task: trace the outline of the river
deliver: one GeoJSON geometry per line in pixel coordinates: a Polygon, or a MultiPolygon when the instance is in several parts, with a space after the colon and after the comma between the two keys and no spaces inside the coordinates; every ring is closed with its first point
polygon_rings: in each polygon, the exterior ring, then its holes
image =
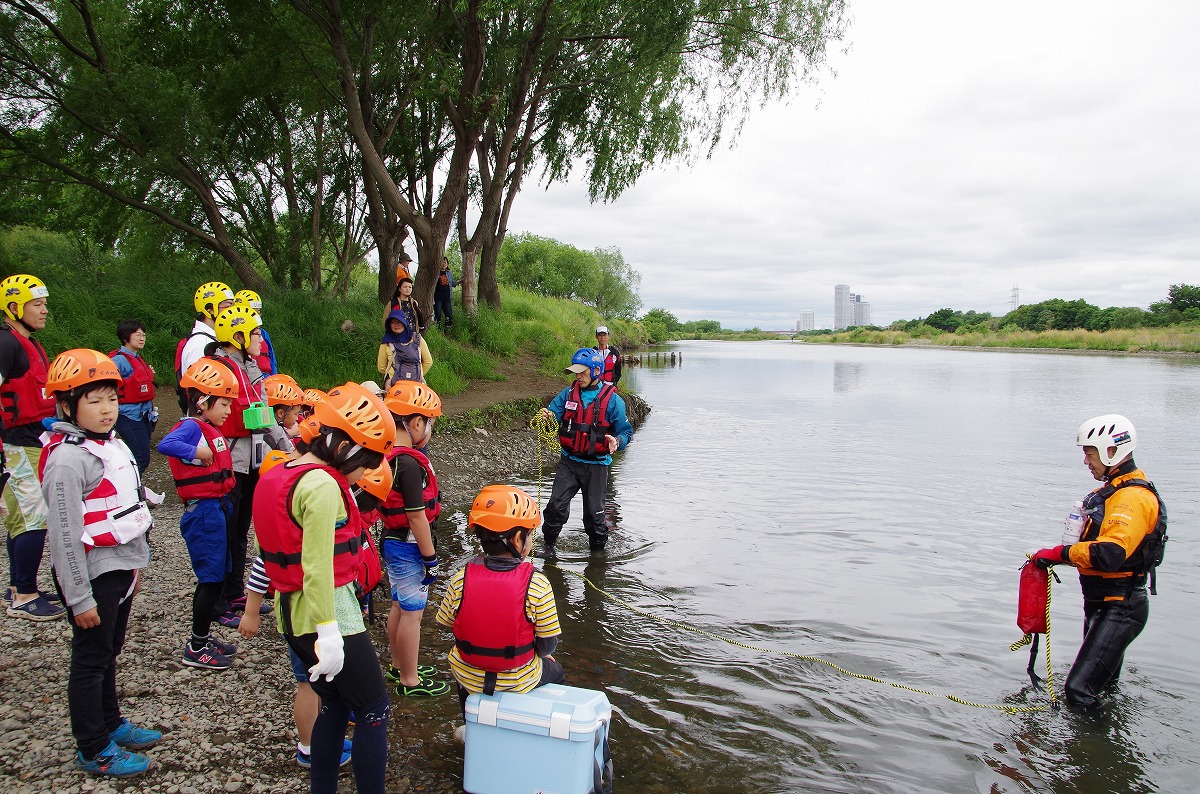
{"type": "MultiPolygon", "coordinates": [[[[789,343],[678,343],[684,362],[679,368],[627,368],[627,383],[653,405],[653,414],[613,466],[609,497],[615,528],[605,559],[588,559],[577,500],[560,544],[560,565],[641,610],[743,643],[823,658],[847,670],[934,692],[927,696],[851,677],[823,664],[745,649],[640,616],[550,565],[564,630],[561,658],[573,683],[604,689],[617,711],[612,735],[619,792],[1195,792],[1200,740],[1197,546],[1200,360],[938,349],[839,347],[789,343]],[[981,704],[1044,705],[1048,695],[1028,684],[1026,649],[1013,653],[1018,570],[1027,552],[1058,543],[1063,515],[1095,485],[1073,440],[1080,421],[1108,411],[1127,414],[1139,430],[1138,462],[1158,486],[1169,508],[1171,536],[1148,626],[1131,647],[1109,714],[1097,723],[1063,710],[1016,714],[952,703],[945,693],[981,704]]],[[[1077,577],[1067,568],[1053,596],[1051,641],[1054,678],[1059,689],[1079,644],[1082,620],[1077,577]]]]}

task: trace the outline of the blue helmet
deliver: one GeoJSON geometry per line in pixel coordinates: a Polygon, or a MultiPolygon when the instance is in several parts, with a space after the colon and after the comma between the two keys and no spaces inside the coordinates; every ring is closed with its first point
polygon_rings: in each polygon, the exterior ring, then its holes
{"type": "Polygon", "coordinates": [[[577,366],[581,366],[586,367],[590,371],[592,379],[600,378],[604,370],[604,361],[599,351],[591,348],[581,348],[575,352],[571,360],[571,365],[564,371],[571,374],[584,371],[573,369],[577,366]]]}

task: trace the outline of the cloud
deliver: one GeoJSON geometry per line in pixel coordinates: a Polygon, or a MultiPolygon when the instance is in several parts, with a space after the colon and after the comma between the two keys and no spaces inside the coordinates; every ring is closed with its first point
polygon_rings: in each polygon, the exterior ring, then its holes
{"type": "Polygon", "coordinates": [[[1200,23],[1200,3],[1162,2],[1131,19],[1130,5],[1109,0],[1045,3],[893,2],[866,0],[856,3],[851,48],[830,58],[838,74],[798,90],[788,104],[776,104],[752,114],[735,149],[722,148],[692,168],[668,166],[651,173],[611,205],[589,205],[581,184],[526,190],[516,203],[510,225],[586,248],[615,245],[641,274],[644,305],[665,307],[684,319],[714,318],[729,326],[788,327],[803,309],[816,309],[819,323],[831,324],[834,284],[846,283],[872,303],[876,323],[924,315],[943,306],[1004,313],[1014,283],[1024,304],[1057,297],[1108,305],[1145,306],[1164,297],[1170,283],[1200,283],[1200,156],[1200,104],[1192,100],[1200,53],[1191,40],[1200,23]]]}

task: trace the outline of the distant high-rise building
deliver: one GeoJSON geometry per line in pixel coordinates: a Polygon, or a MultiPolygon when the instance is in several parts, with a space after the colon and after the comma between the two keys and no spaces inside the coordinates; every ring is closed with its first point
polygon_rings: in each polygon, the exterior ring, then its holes
{"type": "Polygon", "coordinates": [[[800,317],[796,324],[796,332],[815,330],[815,310],[801,310],[800,317]]]}
{"type": "Polygon", "coordinates": [[[869,302],[864,301],[862,295],[856,294],[851,294],[850,298],[851,304],[851,325],[858,326],[866,326],[871,325],[871,306],[869,302]]]}
{"type": "Polygon", "coordinates": [[[850,300],[849,285],[840,284],[835,286],[834,324],[833,325],[834,330],[843,330],[852,324],[853,318],[850,300]]]}

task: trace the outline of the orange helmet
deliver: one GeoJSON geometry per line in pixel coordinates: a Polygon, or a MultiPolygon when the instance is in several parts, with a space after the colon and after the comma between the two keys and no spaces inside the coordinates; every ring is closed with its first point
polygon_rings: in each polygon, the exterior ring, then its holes
{"type": "Polygon", "coordinates": [[[293,376],[283,373],[276,373],[272,375],[267,378],[274,378],[282,380],[300,388],[298,383],[293,376]]]}
{"type": "Polygon", "coordinates": [[[314,408],[314,415],[321,425],[337,428],[346,432],[354,443],[376,452],[385,453],[393,446],[396,430],[395,424],[384,402],[356,382],[348,382],[329,391],[325,399],[317,403],[314,408]]]}
{"type": "Polygon", "coordinates": [[[468,522],[469,526],[482,528],[497,533],[502,533],[519,528],[534,529],[541,523],[541,513],[537,503],[527,492],[514,486],[494,484],[483,487],[475,498],[469,511],[468,522]]]}
{"type": "Polygon", "coordinates": [[[299,435],[300,440],[306,444],[311,444],[316,437],[320,434],[320,423],[315,416],[310,416],[298,423],[299,435]]]}
{"type": "Polygon", "coordinates": [[[442,414],[440,397],[429,387],[419,382],[403,380],[396,383],[388,392],[384,399],[384,403],[389,411],[398,416],[407,416],[418,414],[428,417],[436,417],[442,414]]]}
{"type": "Polygon", "coordinates": [[[193,363],[182,376],[180,383],[181,388],[193,388],[208,396],[234,398],[239,396],[239,387],[235,376],[227,366],[215,359],[204,357],[193,363]]]}
{"type": "Polygon", "coordinates": [[[264,475],[276,466],[282,463],[286,463],[291,458],[288,454],[279,450],[270,450],[265,456],[259,468],[258,472],[260,476],[264,475]]]}
{"type": "Polygon", "coordinates": [[[389,463],[385,459],[378,467],[368,470],[355,484],[364,491],[382,501],[387,499],[393,484],[393,474],[389,463]]]}
{"type": "Polygon", "coordinates": [[[50,365],[45,386],[46,395],[51,396],[59,392],[68,392],[80,386],[99,381],[114,381],[118,384],[123,380],[113,361],[106,355],[95,350],[79,348],[66,351],[58,355],[50,365]]]}
{"type": "Polygon", "coordinates": [[[276,374],[268,377],[263,381],[263,390],[267,399],[268,405],[297,406],[301,405],[303,401],[303,393],[289,376],[276,374]]]}
{"type": "Polygon", "coordinates": [[[326,393],[320,389],[310,388],[303,391],[303,405],[312,406],[326,397],[326,393]]]}

